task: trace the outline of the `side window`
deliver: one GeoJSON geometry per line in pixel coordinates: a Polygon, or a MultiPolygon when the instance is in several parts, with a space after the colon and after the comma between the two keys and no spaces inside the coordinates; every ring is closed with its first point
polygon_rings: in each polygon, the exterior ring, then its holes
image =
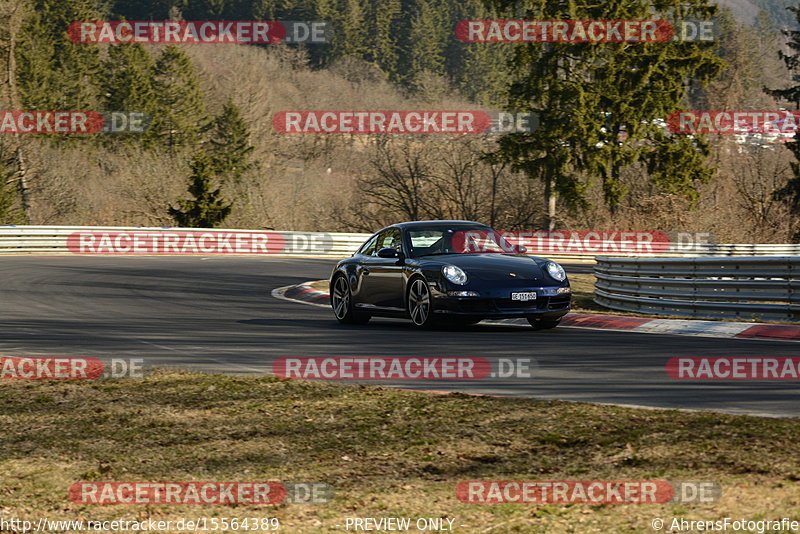
{"type": "Polygon", "coordinates": [[[376,253],[376,245],[378,240],[379,234],[369,239],[361,248],[358,253],[364,255],[370,256],[376,253]]]}
{"type": "Polygon", "coordinates": [[[376,248],[375,254],[380,250],[384,248],[392,248],[398,251],[402,251],[402,236],[399,229],[390,229],[380,235],[378,239],[378,245],[376,248]]]}

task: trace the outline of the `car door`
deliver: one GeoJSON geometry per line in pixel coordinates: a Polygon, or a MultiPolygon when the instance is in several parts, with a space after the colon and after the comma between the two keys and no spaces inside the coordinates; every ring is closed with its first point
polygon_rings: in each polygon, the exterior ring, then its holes
{"type": "Polygon", "coordinates": [[[369,281],[369,270],[366,265],[371,259],[376,252],[377,242],[379,234],[375,234],[357,252],[355,256],[358,261],[353,272],[355,278],[351,278],[351,288],[354,307],[360,307],[369,306],[368,289],[368,284],[364,283],[369,281]]]}
{"type": "Polygon", "coordinates": [[[398,258],[381,258],[376,255],[382,248],[392,248],[402,253],[402,234],[399,228],[390,228],[379,234],[371,255],[363,258],[362,296],[360,300],[368,306],[386,309],[402,310],[404,301],[403,290],[403,264],[398,258]]]}

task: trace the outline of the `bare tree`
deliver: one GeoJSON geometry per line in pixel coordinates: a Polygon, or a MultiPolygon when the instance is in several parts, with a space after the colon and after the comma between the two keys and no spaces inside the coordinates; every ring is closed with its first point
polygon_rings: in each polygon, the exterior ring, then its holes
{"type": "MultiPolygon", "coordinates": [[[[22,110],[22,105],[16,81],[16,52],[17,38],[28,7],[24,0],[1,0],[0,5],[0,21],[4,21],[0,27],[0,45],[5,61],[5,78],[3,82],[3,91],[5,95],[5,99],[13,110],[22,110]]],[[[20,194],[22,209],[26,221],[29,225],[31,221],[31,208],[30,191],[28,183],[28,175],[29,171],[27,155],[27,151],[19,134],[13,134],[14,144],[11,160],[13,169],[8,181],[16,183],[20,194]]]]}
{"type": "Polygon", "coordinates": [[[418,220],[433,213],[440,212],[441,208],[431,193],[433,189],[430,180],[433,173],[433,157],[435,153],[422,137],[404,137],[374,136],[374,151],[370,160],[375,172],[374,176],[367,176],[358,181],[358,187],[364,198],[365,202],[387,210],[396,211],[407,220],[418,220]]]}
{"type": "Polygon", "coordinates": [[[786,216],[785,203],[776,199],[774,192],[784,185],[792,175],[790,153],[781,147],[765,147],[755,146],[749,147],[736,157],[735,170],[731,173],[737,194],[737,202],[750,222],[752,237],[756,239],[774,239],[786,216]]]}

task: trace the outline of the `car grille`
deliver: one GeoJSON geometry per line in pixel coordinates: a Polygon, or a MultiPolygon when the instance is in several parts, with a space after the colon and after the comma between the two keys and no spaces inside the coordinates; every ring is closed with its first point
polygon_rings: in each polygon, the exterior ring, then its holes
{"type": "Polygon", "coordinates": [[[548,308],[547,309],[551,310],[555,310],[567,308],[569,306],[571,298],[569,295],[561,295],[559,296],[554,296],[549,298],[548,308]]]}
{"type": "Polygon", "coordinates": [[[539,296],[536,300],[530,301],[516,301],[509,299],[498,299],[469,301],[469,299],[464,299],[460,301],[460,307],[462,312],[467,313],[486,313],[510,311],[530,311],[534,312],[539,311],[562,310],[568,308],[570,301],[570,295],[564,296],[539,296]]]}
{"type": "Polygon", "coordinates": [[[536,310],[547,309],[548,297],[540,297],[535,300],[529,301],[516,301],[509,299],[494,299],[494,304],[499,311],[516,310],[536,310]]]}

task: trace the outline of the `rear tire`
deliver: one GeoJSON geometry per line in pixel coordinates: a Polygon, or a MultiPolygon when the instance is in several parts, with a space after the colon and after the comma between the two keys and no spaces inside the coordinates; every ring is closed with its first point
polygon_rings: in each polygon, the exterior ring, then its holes
{"type": "Polygon", "coordinates": [[[416,277],[411,280],[407,294],[407,311],[415,327],[420,328],[430,328],[434,323],[434,318],[431,294],[426,280],[420,277],[416,277]]]}
{"type": "Polygon", "coordinates": [[[560,324],[561,320],[560,318],[555,320],[549,319],[539,319],[528,317],[527,320],[534,330],[541,330],[554,329],[560,324]]]}
{"type": "Polygon", "coordinates": [[[371,320],[371,315],[355,312],[352,300],[352,295],[348,281],[344,276],[340,275],[336,277],[331,285],[331,305],[335,316],[338,322],[342,324],[366,324],[371,320]]]}

